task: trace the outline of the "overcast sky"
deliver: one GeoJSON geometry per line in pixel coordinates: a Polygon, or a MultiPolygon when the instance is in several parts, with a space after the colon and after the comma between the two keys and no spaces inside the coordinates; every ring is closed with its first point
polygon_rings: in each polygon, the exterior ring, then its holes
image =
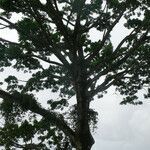
{"type": "MultiPolygon", "coordinates": [[[[116,94],[114,88],[111,88],[108,94],[102,99],[96,100],[92,105],[99,113],[99,118],[98,129],[97,129],[95,134],[94,135],[96,143],[94,145],[92,150],[149,150],[150,148],[150,141],[149,143],[150,135],[150,100],[144,103],[144,105],[140,106],[135,106],[129,105],[125,106],[119,105],[120,100],[121,102],[122,97],[118,94],[116,94]]],[[[124,29],[121,25],[120,25],[115,28],[115,29],[112,35],[112,40],[114,45],[116,46],[119,40],[120,41],[124,36],[124,35],[128,33],[128,31],[124,29]]],[[[0,37],[6,38],[15,41],[17,36],[15,32],[10,32],[8,29],[3,32],[0,31],[0,37]]],[[[16,73],[7,69],[5,73],[0,73],[0,81],[7,74],[9,74],[16,73]]],[[[91,33],[91,37],[93,37],[93,40],[98,40],[96,39],[100,36],[92,30],[91,33]]],[[[41,98],[48,98],[48,94],[46,95],[45,93],[44,97],[41,94],[41,98]]],[[[20,72],[20,74],[16,74],[22,76],[20,72]]],[[[25,75],[24,78],[26,78],[25,75]]]]}
{"type": "Polygon", "coordinates": [[[115,94],[115,92],[113,88],[111,88],[109,93],[103,98],[105,99],[97,100],[95,102],[95,106],[99,112],[99,121],[98,128],[95,135],[94,136],[96,140],[96,142],[93,148],[93,150],[149,150],[150,148],[150,144],[149,140],[150,138],[150,102],[146,102],[142,105],[140,106],[124,105],[119,105],[119,101],[120,102],[122,98],[119,94],[115,94]]]}
{"type": "MultiPolygon", "coordinates": [[[[105,95],[103,99],[96,100],[93,105],[99,113],[99,119],[98,128],[94,136],[96,142],[94,146],[93,145],[93,150],[150,150],[150,141],[149,143],[150,135],[150,100],[144,100],[142,95],[143,94],[139,94],[140,98],[143,99],[144,103],[144,104],[140,106],[126,105],[119,105],[120,101],[122,100],[122,96],[115,92],[115,88],[111,88],[108,93],[109,94],[105,95]]],[[[123,25],[124,20],[121,20],[121,21],[113,30],[111,39],[113,43],[114,47],[116,47],[119,41],[121,41],[125,35],[127,35],[130,31],[124,28],[123,25]]],[[[92,40],[97,40],[99,36],[95,36],[97,32],[93,31],[92,31],[90,36],[94,39],[92,40]]]]}
{"type": "MultiPolygon", "coordinates": [[[[107,95],[105,95],[103,99],[96,100],[93,105],[99,113],[99,119],[98,128],[94,136],[96,142],[94,146],[93,145],[93,150],[150,150],[150,140],[149,142],[150,136],[150,99],[148,100],[144,100],[142,94],[139,94],[139,98],[143,99],[144,104],[140,106],[126,105],[119,105],[119,104],[123,97],[122,96],[115,92],[115,88],[112,87],[109,91],[107,95]]],[[[130,31],[128,30],[123,27],[123,20],[121,20],[121,21],[113,30],[111,39],[113,43],[114,47],[116,47],[119,41],[124,38],[125,35],[129,34],[130,31]]],[[[96,31],[93,30],[91,33],[91,37],[96,41],[99,37],[98,34],[96,37],[96,31]]]]}

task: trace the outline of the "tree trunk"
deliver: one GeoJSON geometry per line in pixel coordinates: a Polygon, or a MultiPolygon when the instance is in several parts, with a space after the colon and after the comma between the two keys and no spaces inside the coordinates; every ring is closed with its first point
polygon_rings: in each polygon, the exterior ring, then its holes
{"type": "Polygon", "coordinates": [[[86,72],[85,70],[82,70],[82,68],[78,66],[78,71],[75,82],[76,97],[77,101],[77,124],[75,132],[76,132],[76,138],[77,140],[76,145],[76,149],[79,150],[90,150],[93,144],[94,144],[94,140],[91,134],[89,124],[89,109],[90,99],[88,95],[87,83],[86,72]]]}
{"type": "MultiPolygon", "coordinates": [[[[78,104],[77,108],[78,107],[77,109],[78,113],[78,119],[76,131],[77,137],[79,141],[78,145],[77,146],[77,150],[90,150],[93,144],[94,144],[94,140],[92,136],[90,131],[88,113],[89,115],[89,104],[88,99],[83,99],[83,97],[81,97],[77,100],[79,100],[77,106],[78,104]]],[[[82,96],[84,96],[84,93],[82,93],[82,96]]]]}

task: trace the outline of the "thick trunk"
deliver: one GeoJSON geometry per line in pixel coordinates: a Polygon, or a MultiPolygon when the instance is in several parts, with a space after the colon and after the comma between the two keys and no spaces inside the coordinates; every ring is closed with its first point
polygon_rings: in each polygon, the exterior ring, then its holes
{"type": "Polygon", "coordinates": [[[87,81],[85,71],[80,68],[82,70],[78,70],[78,75],[75,81],[76,98],[77,100],[77,114],[78,120],[77,118],[76,134],[76,138],[77,140],[76,145],[76,149],[79,150],[90,150],[93,144],[94,144],[94,140],[91,134],[89,124],[89,109],[90,99],[88,95],[87,85],[87,81]]]}
{"type": "Polygon", "coordinates": [[[94,140],[91,134],[88,133],[84,135],[81,134],[83,133],[79,134],[81,136],[79,137],[78,138],[79,142],[76,142],[76,146],[75,144],[76,148],[76,150],[91,150],[92,145],[93,147],[94,141],[94,140]]]}
{"type": "MultiPolygon", "coordinates": [[[[77,105],[78,105],[78,119],[76,131],[77,137],[79,141],[78,145],[77,146],[77,150],[90,150],[93,144],[94,144],[94,140],[91,134],[89,126],[89,120],[88,116],[89,104],[88,99],[82,99],[83,97],[82,98],[80,97],[79,101],[77,105]]],[[[83,93],[82,94],[83,96],[83,93]]]]}

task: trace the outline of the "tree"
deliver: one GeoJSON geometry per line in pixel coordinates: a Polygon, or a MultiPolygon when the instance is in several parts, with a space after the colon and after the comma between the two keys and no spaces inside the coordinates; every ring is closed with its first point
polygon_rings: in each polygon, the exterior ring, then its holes
{"type": "Polygon", "coordinates": [[[10,41],[1,37],[0,40],[0,60],[1,72],[7,67],[11,67],[19,71],[23,71],[30,74],[30,78],[23,82],[15,76],[11,75],[4,80],[8,84],[7,91],[0,89],[0,96],[3,100],[0,107],[2,115],[4,119],[4,126],[0,128],[0,145],[3,145],[7,149],[15,147],[26,149],[50,149],[52,145],[57,149],[70,149],[74,147],[78,150],[90,150],[94,142],[91,130],[91,126],[96,124],[97,113],[89,105],[97,94],[100,99],[111,86],[116,86],[116,89],[125,97],[120,104],[142,104],[137,95],[138,91],[147,85],[147,91],[144,95],[145,98],[150,97],[150,88],[148,87],[150,82],[150,73],[149,69],[150,59],[150,37],[149,33],[150,29],[150,4],[149,0],[93,0],[89,1],[85,0],[48,0],[44,1],[36,0],[0,0],[0,6],[1,10],[0,19],[0,26],[1,30],[5,29],[16,30],[18,34],[18,42],[10,41]],[[122,18],[126,20],[124,26],[132,32],[119,42],[115,49],[111,41],[111,33],[116,25],[119,23],[122,18]],[[45,89],[49,89],[53,92],[59,93],[59,99],[55,100],[51,100],[47,99],[48,103],[48,109],[42,107],[38,102],[34,94],[45,89]],[[90,29],[96,29],[98,33],[102,36],[98,41],[94,42],[90,39],[89,35],[90,29]],[[69,100],[74,95],[76,99],[76,105],[69,106],[69,100]],[[69,111],[61,113],[59,112],[65,107],[70,107],[69,111]],[[38,137],[38,143],[33,142],[34,137],[38,137]],[[43,65],[43,62],[47,63],[48,68],[43,65]],[[14,21],[13,16],[19,16],[14,21]],[[99,81],[100,77],[104,79],[102,82],[99,81]],[[28,113],[29,119],[25,118],[28,113]],[[41,118],[36,117],[40,114],[41,118]]]}

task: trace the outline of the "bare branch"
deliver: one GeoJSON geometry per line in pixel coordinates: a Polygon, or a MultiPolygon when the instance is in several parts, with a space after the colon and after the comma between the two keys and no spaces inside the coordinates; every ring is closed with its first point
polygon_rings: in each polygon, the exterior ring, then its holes
{"type": "Polygon", "coordinates": [[[56,10],[56,11],[60,12],[59,11],[57,3],[57,0],[53,0],[56,10]]]}
{"type": "Polygon", "coordinates": [[[9,28],[11,26],[1,23],[0,22],[0,26],[3,26],[1,27],[0,28],[1,29],[9,28]]]}
{"type": "Polygon", "coordinates": [[[55,61],[50,61],[49,59],[45,58],[35,55],[31,54],[32,55],[27,55],[29,56],[37,58],[50,64],[52,64],[62,67],[64,65],[55,61]]]}
{"type": "Polygon", "coordinates": [[[67,22],[66,26],[68,27],[68,24],[72,25],[74,28],[75,25],[71,22],[69,21],[71,20],[63,18],[61,19],[67,22]]]}
{"type": "Polygon", "coordinates": [[[30,143],[28,144],[20,144],[16,142],[12,141],[11,141],[14,147],[18,148],[27,149],[37,149],[37,150],[41,149],[42,145],[41,147],[42,142],[41,142],[37,144],[30,143]]]}
{"type": "Polygon", "coordinates": [[[7,19],[1,16],[0,15],[0,20],[4,21],[5,22],[11,26],[9,27],[12,27],[16,29],[17,29],[17,26],[13,23],[7,19]]]}
{"type": "Polygon", "coordinates": [[[1,38],[0,37],[0,41],[5,42],[11,44],[20,46],[19,45],[19,43],[14,42],[1,38]]]}
{"type": "MultiPolygon", "coordinates": [[[[127,40],[131,38],[131,37],[136,37],[137,33],[140,31],[141,27],[137,29],[133,29],[130,33],[130,34],[125,37],[118,45],[115,50],[114,49],[113,55],[116,55],[122,46],[127,40]],[[135,32],[135,33],[134,34],[134,32],[135,32]]],[[[134,39],[135,38],[133,38],[133,39],[134,39]]]]}
{"type": "Polygon", "coordinates": [[[108,84],[107,85],[107,81],[105,81],[94,90],[90,92],[90,96],[94,97],[97,93],[107,90],[108,88],[114,84],[114,81],[112,81],[108,84]]]}

